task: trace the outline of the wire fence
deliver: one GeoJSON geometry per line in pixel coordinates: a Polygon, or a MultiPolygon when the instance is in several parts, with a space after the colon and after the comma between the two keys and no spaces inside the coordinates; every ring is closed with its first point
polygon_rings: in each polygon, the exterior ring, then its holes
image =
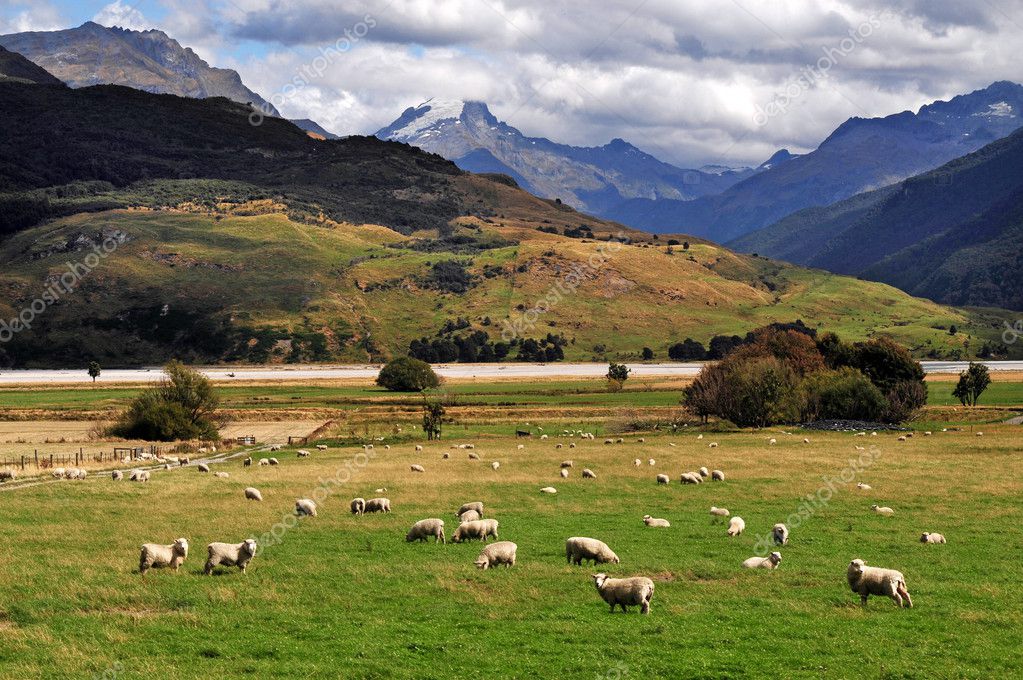
{"type": "Polygon", "coordinates": [[[163,456],[168,447],[154,445],[142,447],[115,447],[112,452],[100,451],[85,452],[81,447],[77,452],[63,453],[41,453],[37,449],[31,454],[25,454],[13,456],[7,455],[0,455],[0,469],[4,468],[25,470],[30,469],[42,470],[73,465],[78,466],[87,462],[104,463],[108,462],[113,463],[138,460],[149,457],[163,456]]]}

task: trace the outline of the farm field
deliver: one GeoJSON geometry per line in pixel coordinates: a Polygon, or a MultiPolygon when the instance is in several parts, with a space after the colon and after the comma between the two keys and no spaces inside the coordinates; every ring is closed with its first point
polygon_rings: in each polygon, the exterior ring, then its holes
{"type": "Polygon", "coordinates": [[[520,451],[509,427],[494,426],[467,439],[456,426],[419,454],[407,439],[365,457],[359,447],[337,447],[301,459],[285,449],[279,467],[243,467],[238,457],[213,466],[232,475],[226,480],[185,468],[156,472],[148,485],[114,482],[101,475],[0,492],[5,539],[0,568],[5,587],[0,595],[0,678],[45,678],[117,673],[116,678],[255,677],[706,677],[862,678],[1009,677],[1018,672],[1017,632],[1023,624],[1023,594],[1018,587],[1018,555],[1023,543],[1023,463],[1018,426],[986,425],[982,438],[964,430],[898,440],[895,434],[744,432],[634,436],[612,446],[556,436],[562,424],[543,422],[551,440],[530,439],[520,451]],[[451,536],[459,504],[477,500],[500,522],[500,538],[519,544],[515,568],[477,571],[478,544],[407,544],[404,533],[418,518],[442,517],[451,536]],[[899,611],[891,601],[875,598],[862,608],[844,580],[846,565],[854,558],[904,571],[916,607],[899,611]],[[609,613],[589,578],[594,572],[652,577],[656,584],[651,615],[609,613]],[[206,543],[252,537],[265,543],[245,576],[232,569],[209,578],[201,575],[206,543]],[[137,574],[138,545],[147,541],[169,543],[182,535],[192,546],[182,571],[137,574]],[[772,523],[788,521],[793,531],[777,572],[739,569],[772,523]],[[577,534],[600,538],[619,554],[622,564],[578,567],[565,564],[564,540],[577,534]],[[328,490],[318,515],[285,530],[295,497],[316,497],[320,485],[328,490]],[[389,496],[393,513],[355,517],[346,510],[351,497],[389,496]],[[714,504],[746,519],[747,533],[730,540],[707,513],[714,504]],[[681,487],[677,476],[702,465],[726,471],[726,482],[681,487]],[[859,444],[877,446],[847,484],[840,481],[859,444]],[[921,531],[944,532],[948,545],[921,545],[921,531]],[[670,519],[670,529],[646,528],[643,514],[670,519]],[[262,504],[243,499],[246,485],[262,489],[262,504]],[[480,462],[451,445],[474,441],[480,462]],[[569,480],[558,477],[559,460],[575,461],[569,480]],[[870,512],[872,502],[896,509],[891,519],[870,512]],[[598,479],[580,479],[581,467],[594,469],[598,479]],[[654,484],[658,472],[670,474],[671,485],[654,484]],[[655,458],[655,465],[633,466],[633,458],[655,458]],[[546,484],[559,489],[554,496],[537,493],[546,484]],[[411,463],[423,464],[425,474],[409,473],[411,463]],[[873,485],[871,492],[855,489],[859,480],[873,485]]]}

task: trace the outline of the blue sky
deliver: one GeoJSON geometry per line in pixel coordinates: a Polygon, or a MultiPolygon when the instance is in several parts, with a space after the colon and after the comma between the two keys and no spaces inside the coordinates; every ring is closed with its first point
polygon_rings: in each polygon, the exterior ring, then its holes
{"type": "Polygon", "coordinates": [[[0,0],[0,33],[66,28],[91,20],[137,29],[160,28],[214,65],[238,70],[247,85],[275,103],[289,117],[310,117],[337,133],[369,133],[389,123],[406,108],[430,98],[486,100],[496,115],[527,133],[577,145],[599,145],[619,136],[664,159],[682,165],[760,163],[781,147],[806,152],[848,117],[888,115],[984,87],[996,80],[1022,80],[1016,52],[1023,29],[1023,2],[1016,0],[607,0],[349,0],[146,0],[137,1],[0,0]]]}

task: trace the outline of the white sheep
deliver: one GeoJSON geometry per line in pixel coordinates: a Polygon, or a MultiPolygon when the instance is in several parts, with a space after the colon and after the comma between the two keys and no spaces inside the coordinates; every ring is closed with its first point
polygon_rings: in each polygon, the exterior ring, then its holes
{"type": "Polygon", "coordinates": [[[745,522],[740,516],[735,516],[730,519],[727,534],[730,538],[742,534],[745,529],[745,522]]]}
{"type": "Polygon", "coordinates": [[[304,498],[302,499],[296,499],[295,504],[295,514],[300,517],[302,516],[317,517],[317,508],[315,503],[312,499],[304,498]]]}
{"type": "Polygon", "coordinates": [[[139,572],[144,575],[151,568],[160,568],[169,567],[176,571],[187,557],[189,545],[185,538],[178,538],[174,543],[167,545],[148,543],[142,545],[139,562],[139,572]]]}
{"type": "Polygon", "coordinates": [[[230,473],[222,471],[218,471],[212,474],[218,478],[228,478],[230,477],[230,473]]]}
{"type": "Polygon", "coordinates": [[[516,448],[518,449],[516,450],[523,450],[525,449],[525,445],[521,444],[518,444],[516,448]]]}
{"type": "Polygon", "coordinates": [[[442,454],[442,459],[448,459],[450,458],[450,454],[446,452],[442,454]]]}
{"type": "Polygon", "coordinates": [[[692,472],[687,472],[682,474],[680,478],[680,482],[684,484],[698,484],[702,483],[702,479],[698,473],[692,472]]]}
{"type": "Polygon", "coordinates": [[[473,509],[470,509],[458,515],[459,522],[461,523],[483,519],[479,512],[473,509]]]}
{"type": "Polygon", "coordinates": [[[360,515],[364,514],[366,502],[364,498],[358,497],[360,498],[354,498],[350,503],[350,509],[351,513],[356,515],[360,515]]]}
{"type": "Polygon", "coordinates": [[[723,508],[719,508],[715,506],[712,506],[709,512],[711,516],[718,517],[727,517],[731,514],[727,509],[723,508]]]}
{"type": "Polygon", "coordinates": [[[315,448],[319,451],[324,451],[328,450],[328,446],[324,444],[317,444],[315,448]]]}
{"type": "Polygon", "coordinates": [[[775,445],[777,442],[776,438],[770,438],[768,443],[770,444],[768,445],[775,445]]]}
{"type": "Polygon", "coordinates": [[[123,480],[124,476],[123,472],[120,470],[113,470],[111,474],[112,480],[117,481],[123,480]]]}
{"type": "Polygon", "coordinates": [[[279,465],[279,461],[276,457],[272,457],[268,460],[268,464],[272,466],[275,466],[279,465]]]}
{"type": "Polygon", "coordinates": [[[270,462],[268,458],[261,458],[258,462],[259,467],[260,466],[266,466],[270,465],[270,462]]]}
{"type": "Polygon", "coordinates": [[[515,565],[517,549],[517,545],[509,541],[498,541],[484,547],[480,554],[474,562],[477,568],[486,570],[493,566],[504,564],[507,568],[515,565]]]}
{"type": "Polygon", "coordinates": [[[542,434],[540,437],[541,440],[546,440],[548,439],[548,435],[546,434],[542,434]]]}
{"type": "Polygon", "coordinates": [[[668,520],[660,518],[655,518],[649,515],[644,515],[643,520],[646,526],[658,528],[670,528],[670,523],[668,520]]]}
{"type": "Polygon", "coordinates": [[[602,599],[610,605],[612,614],[616,605],[620,606],[623,612],[627,614],[627,606],[641,606],[641,614],[649,614],[651,602],[655,586],[653,581],[647,577],[610,578],[604,573],[593,574],[595,585],[602,599]]]}
{"type": "Polygon", "coordinates": [[[560,463],[560,467],[563,468],[571,468],[575,465],[573,460],[565,460],[560,463]]]}
{"type": "Polygon", "coordinates": [[[137,469],[131,471],[129,480],[141,483],[148,482],[150,479],[150,472],[145,470],[137,469]]]}
{"type": "Polygon", "coordinates": [[[425,470],[423,466],[418,464],[414,464],[410,466],[410,471],[416,473],[423,473],[426,471],[425,470]]]}
{"type": "Polygon", "coordinates": [[[614,442],[614,440],[610,438],[606,438],[603,443],[606,445],[612,445],[614,442]]]}
{"type": "Polygon", "coordinates": [[[243,466],[251,466],[253,461],[251,457],[248,457],[243,460],[243,466]]]}
{"type": "Polygon", "coordinates": [[[261,493],[259,490],[253,487],[248,487],[244,489],[244,497],[249,500],[259,501],[263,500],[261,493]]]}
{"type": "Polygon", "coordinates": [[[468,454],[468,459],[471,460],[480,460],[480,459],[479,455],[473,452],[468,454]]]}
{"type": "Polygon", "coordinates": [[[455,513],[456,516],[460,516],[468,511],[476,511],[481,519],[484,515],[484,504],[480,501],[463,503],[455,513]]]}
{"type": "Polygon", "coordinates": [[[500,462],[494,460],[491,464],[492,470],[497,471],[500,467],[500,462]]]}
{"type": "Polygon", "coordinates": [[[431,537],[435,538],[435,542],[446,543],[444,528],[444,520],[437,518],[428,518],[416,522],[409,530],[406,536],[406,542],[422,541],[425,542],[431,537]]]}
{"type": "Polygon", "coordinates": [[[702,440],[704,438],[703,434],[699,434],[697,438],[698,440],[702,440]]]}
{"type": "Polygon", "coordinates": [[[281,450],[282,446],[278,444],[277,444],[269,446],[269,451],[272,452],[276,452],[281,450]]]}
{"type": "Polygon", "coordinates": [[[782,560],[782,555],[778,552],[773,552],[766,557],[761,557],[755,556],[749,558],[742,563],[743,568],[755,569],[760,568],[773,570],[776,569],[782,560]]]}
{"type": "Polygon", "coordinates": [[[563,444],[561,443],[557,443],[555,447],[557,451],[563,448],[563,444]]]}
{"type": "Polygon", "coordinates": [[[209,544],[207,548],[209,556],[204,568],[205,575],[211,575],[216,566],[237,566],[242,573],[246,573],[248,563],[253,559],[257,550],[257,542],[253,539],[248,539],[238,544],[232,544],[217,542],[209,544]]]}
{"type": "Polygon", "coordinates": [[[570,442],[569,447],[573,449],[576,448],[576,443],[574,442],[570,442]]]}
{"type": "Polygon", "coordinates": [[[421,445],[415,445],[415,450],[416,452],[420,452],[424,451],[424,447],[421,445]]]}
{"type": "Polygon", "coordinates": [[[912,601],[908,591],[904,575],[897,570],[866,566],[863,559],[853,559],[849,565],[847,572],[847,579],[852,592],[860,595],[862,604],[866,605],[869,595],[874,595],[890,597],[900,607],[912,607],[912,601]]]}
{"type": "Polygon", "coordinates": [[[938,533],[923,532],[920,539],[921,543],[938,544],[946,544],[946,539],[942,534],[938,533]]]}
{"type": "Polygon", "coordinates": [[[654,466],[657,464],[656,463],[655,459],[651,458],[649,459],[648,460],[648,465],[650,466],[654,466]]]}
{"type": "Polygon", "coordinates": [[[725,481],[725,475],[723,471],[714,469],[716,470],[712,470],[711,477],[712,481],[725,481]]]}
{"type": "Polygon", "coordinates": [[[563,478],[567,478],[569,477],[569,473],[568,469],[562,468],[560,471],[560,476],[563,478]]]}
{"type": "Polygon", "coordinates": [[[588,468],[584,468],[582,471],[582,477],[585,478],[595,479],[597,476],[593,471],[588,468]]]}
{"type": "Polygon", "coordinates": [[[645,441],[646,441],[644,437],[641,437],[637,439],[637,443],[645,443],[645,441]]]}
{"type": "Polygon", "coordinates": [[[0,482],[10,481],[14,481],[17,477],[17,471],[13,469],[0,469],[0,482]]]}
{"type": "Polygon", "coordinates": [[[641,459],[637,458],[635,459],[634,460],[634,466],[639,467],[643,464],[642,463],[641,459]]]}
{"type": "Polygon", "coordinates": [[[879,506],[875,504],[870,507],[874,512],[883,516],[888,517],[892,516],[896,513],[892,508],[885,506],[879,506]]]}
{"type": "Polygon", "coordinates": [[[556,494],[557,492],[556,488],[549,486],[545,487],[542,487],[540,490],[541,493],[548,494],[556,494]]]}
{"type": "Polygon", "coordinates": [[[656,480],[657,484],[669,484],[670,479],[668,475],[663,473],[656,476],[656,480]]]}
{"type": "Polygon", "coordinates": [[[481,540],[485,542],[488,537],[498,539],[498,534],[499,522],[495,519],[484,519],[460,523],[452,535],[452,542],[457,543],[472,540],[481,540]]]}
{"type": "Polygon", "coordinates": [[[597,539],[585,537],[572,537],[566,540],[566,559],[569,564],[581,565],[586,560],[592,560],[594,564],[601,563],[620,563],[619,557],[603,542],[597,539]]]}
{"type": "Polygon", "coordinates": [[[718,447],[718,443],[714,442],[713,442],[709,444],[709,448],[716,448],[718,447]]]}
{"type": "Polygon", "coordinates": [[[871,485],[868,484],[863,482],[859,482],[861,483],[857,483],[856,488],[860,490],[866,491],[872,489],[871,485]]]}
{"type": "Polygon", "coordinates": [[[787,545],[789,538],[789,531],[787,527],[784,523],[776,523],[772,529],[772,538],[775,544],[782,545],[787,545]]]}
{"type": "Polygon", "coordinates": [[[308,457],[312,454],[307,450],[298,450],[297,453],[297,457],[308,457]]]}
{"type": "Polygon", "coordinates": [[[698,470],[699,475],[703,478],[706,478],[710,476],[710,473],[707,467],[700,467],[698,470]]]}
{"type": "Polygon", "coordinates": [[[364,510],[365,513],[371,513],[382,512],[387,513],[391,512],[390,500],[386,498],[380,497],[378,498],[373,498],[365,501],[364,510]]]}

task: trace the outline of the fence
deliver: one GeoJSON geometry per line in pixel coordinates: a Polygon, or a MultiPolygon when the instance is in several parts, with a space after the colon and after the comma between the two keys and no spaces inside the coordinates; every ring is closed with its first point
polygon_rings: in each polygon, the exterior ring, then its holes
{"type": "Polygon", "coordinates": [[[24,470],[29,468],[44,469],[57,467],[78,466],[88,462],[102,463],[107,462],[114,463],[135,460],[147,453],[153,456],[163,455],[166,447],[160,446],[151,446],[147,447],[117,447],[110,453],[101,451],[87,453],[81,448],[76,452],[64,454],[60,453],[46,453],[40,454],[37,449],[31,455],[9,456],[0,456],[0,468],[13,468],[24,470]]]}

